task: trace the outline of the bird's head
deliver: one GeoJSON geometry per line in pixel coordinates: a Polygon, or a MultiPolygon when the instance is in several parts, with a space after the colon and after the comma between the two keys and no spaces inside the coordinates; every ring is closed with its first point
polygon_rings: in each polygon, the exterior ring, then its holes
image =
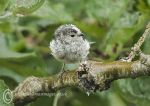
{"type": "Polygon", "coordinates": [[[59,39],[69,43],[69,42],[73,42],[77,41],[84,40],[84,34],[79,30],[81,29],[78,29],[75,25],[69,24],[64,24],[66,25],[62,25],[56,29],[55,34],[54,32],[55,39],[59,39]]]}

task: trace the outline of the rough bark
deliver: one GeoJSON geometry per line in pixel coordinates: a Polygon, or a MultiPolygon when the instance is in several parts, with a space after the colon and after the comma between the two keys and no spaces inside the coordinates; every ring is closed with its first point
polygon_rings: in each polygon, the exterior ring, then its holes
{"type": "Polygon", "coordinates": [[[70,87],[75,86],[73,87],[78,87],[82,89],[86,92],[95,92],[96,90],[100,90],[100,91],[108,89],[110,86],[112,81],[124,78],[136,78],[141,76],[150,75],[150,55],[146,55],[142,53],[140,55],[140,59],[139,61],[129,62],[121,61],[117,61],[106,63],[94,61],[87,61],[86,63],[82,63],[77,70],[71,71],[67,71],[63,73],[61,77],[58,77],[58,75],[55,75],[47,77],[41,78],[32,76],[27,78],[27,79],[20,83],[13,92],[14,97],[13,101],[16,106],[22,106],[31,102],[40,96],[39,95],[39,94],[48,93],[53,93],[63,88],[70,87]]]}

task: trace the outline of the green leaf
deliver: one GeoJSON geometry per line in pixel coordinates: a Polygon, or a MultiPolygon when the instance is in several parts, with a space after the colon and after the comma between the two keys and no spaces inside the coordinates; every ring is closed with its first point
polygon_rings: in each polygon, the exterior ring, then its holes
{"type": "Polygon", "coordinates": [[[4,67],[0,66],[0,77],[8,77],[15,80],[17,83],[21,82],[24,78],[24,77],[9,69],[4,67]]]}
{"type": "Polygon", "coordinates": [[[67,12],[65,6],[63,4],[59,4],[51,5],[50,3],[50,6],[47,2],[40,8],[42,9],[40,9],[33,14],[34,16],[39,17],[44,20],[38,20],[38,23],[42,24],[40,25],[44,24],[48,25],[51,24],[55,24],[64,23],[68,22],[66,23],[73,21],[73,19],[71,15],[69,15],[71,14],[67,12]]]}
{"type": "Polygon", "coordinates": [[[47,74],[45,65],[43,61],[41,61],[43,60],[37,57],[36,58],[32,57],[33,58],[30,58],[22,60],[17,60],[13,59],[12,61],[8,60],[0,60],[0,65],[4,67],[6,67],[10,69],[20,75],[24,77],[31,76],[31,75],[38,76],[46,76],[47,74]]]}
{"type": "Polygon", "coordinates": [[[8,5],[10,0],[0,0],[0,14],[6,9],[8,5]]]}
{"type": "Polygon", "coordinates": [[[150,87],[149,83],[150,79],[149,77],[140,77],[142,78],[130,79],[123,79],[116,82],[117,88],[118,93],[126,100],[131,103],[133,103],[137,105],[138,106],[149,106],[150,100],[150,87]]]}
{"type": "Polygon", "coordinates": [[[17,59],[21,60],[19,59],[23,59],[36,56],[36,54],[34,53],[20,53],[13,51],[12,51],[7,47],[5,37],[1,35],[0,36],[0,59],[7,59],[8,60],[17,59]]]}
{"type": "Polygon", "coordinates": [[[24,76],[34,75],[37,76],[44,76],[46,75],[45,66],[45,65],[42,59],[34,53],[20,53],[13,51],[12,51],[7,47],[5,38],[3,37],[5,36],[0,36],[0,66],[1,66],[11,69],[11,70],[16,72],[16,73],[21,75],[24,76]]]}
{"type": "MultiPolygon", "coordinates": [[[[12,27],[13,28],[11,23],[9,22],[1,21],[0,19],[0,32],[6,33],[10,33],[12,31],[12,27]],[[2,23],[1,24],[1,22],[2,22],[2,23]]],[[[5,19],[6,19],[6,18],[5,17],[5,19]]]]}
{"type": "Polygon", "coordinates": [[[117,0],[114,2],[115,1],[105,0],[93,0],[91,1],[89,0],[86,6],[87,15],[90,17],[94,17],[95,18],[100,22],[108,25],[109,24],[114,24],[127,9],[126,7],[128,6],[129,0],[122,1],[118,0],[117,0]],[[113,9],[113,13],[112,11],[113,9]]]}
{"type": "Polygon", "coordinates": [[[150,5],[150,0],[147,0],[149,7],[150,5]]]}
{"type": "Polygon", "coordinates": [[[35,11],[42,6],[45,0],[29,0],[31,1],[25,0],[20,0],[15,3],[18,5],[15,6],[13,12],[14,14],[18,14],[27,15],[35,11]]]}
{"type": "MultiPolygon", "coordinates": [[[[7,104],[7,103],[4,102],[4,93],[6,95],[5,91],[9,88],[8,87],[4,82],[5,81],[0,80],[0,106],[13,106],[12,102],[7,104]]],[[[9,98],[8,97],[8,99],[9,99],[9,98]]]]}
{"type": "Polygon", "coordinates": [[[146,1],[140,0],[139,0],[139,4],[137,6],[139,10],[143,15],[143,13],[149,15],[150,15],[149,13],[150,11],[149,1],[148,0],[148,5],[146,1]]]}

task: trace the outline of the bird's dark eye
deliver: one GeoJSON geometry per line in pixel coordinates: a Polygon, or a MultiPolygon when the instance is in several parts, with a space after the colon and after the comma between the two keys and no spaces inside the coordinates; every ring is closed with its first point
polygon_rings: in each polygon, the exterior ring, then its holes
{"type": "Polygon", "coordinates": [[[71,35],[69,36],[74,37],[76,35],[71,35]]]}

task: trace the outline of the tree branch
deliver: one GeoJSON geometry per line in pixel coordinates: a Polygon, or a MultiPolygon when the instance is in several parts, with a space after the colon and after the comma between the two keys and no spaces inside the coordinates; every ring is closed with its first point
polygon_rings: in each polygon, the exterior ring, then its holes
{"type": "Polygon", "coordinates": [[[63,88],[69,87],[73,86],[78,87],[82,89],[87,92],[94,92],[98,90],[100,90],[100,91],[108,89],[110,86],[112,81],[119,79],[126,78],[134,78],[146,75],[150,75],[150,55],[146,55],[142,53],[140,55],[140,59],[139,61],[129,62],[118,61],[107,63],[98,62],[94,61],[87,61],[87,63],[82,63],[76,71],[68,71],[63,74],[62,77],[57,77],[57,75],[50,76],[48,77],[40,78],[32,76],[27,78],[27,79],[20,83],[17,88],[13,91],[13,95],[14,95],[13,101],[16,106],[22,106],[34,100],[40,96],[37,94],[44,93],[53,93],[63,88]]]}
{"type": "Polygon", "coordinates": [[[145,30],[143,34],[139,39],[135,45],[134,43],[134,47],[131,48],[131,51],[129,55],[128,56],[126,61],[131,62],[132,60],[139,51],[140,53],[140,49],[146,38],[149,34],[150,30],[150,21],[147,25],[145,30]]]}
{"type": "Polygon", "coordinates": [[[64,73],[63,73],[61,77],[58,77],[58,75],[54,75],[49,77],[40,78],[32,76],[27,78],[27,79],[20,83],[17,88],[13,91],[13,97],[14,95],[13,101],[16,106],[22,106],[31,102],[37,98],[38,98],[39,94],[48,93],[53,93],[63,88],[73,86],[78,87],[82,89],[86,92],[91,93],[89,92],[94,92],[98,90],[102,91],[103,90],[107,90],[110,86],[112,81],[124,78],[135,78],[146,75],[150,75],[150,55],[146,55],[140,52],[140,48],[149,32],[150,32],[150,23],[149,23],[146,28],[145,32],[132,49],[132,50],[128,57],[127,61],[118,61],[107,63],[98,62],[94,61],[88,61],[85,63],[81,63],[77,70],[72,71],[68,71],[64,73]],[[138,61],[131,62],[137,53],[137,51],[140,58],[140,60],[138,61]]]}

